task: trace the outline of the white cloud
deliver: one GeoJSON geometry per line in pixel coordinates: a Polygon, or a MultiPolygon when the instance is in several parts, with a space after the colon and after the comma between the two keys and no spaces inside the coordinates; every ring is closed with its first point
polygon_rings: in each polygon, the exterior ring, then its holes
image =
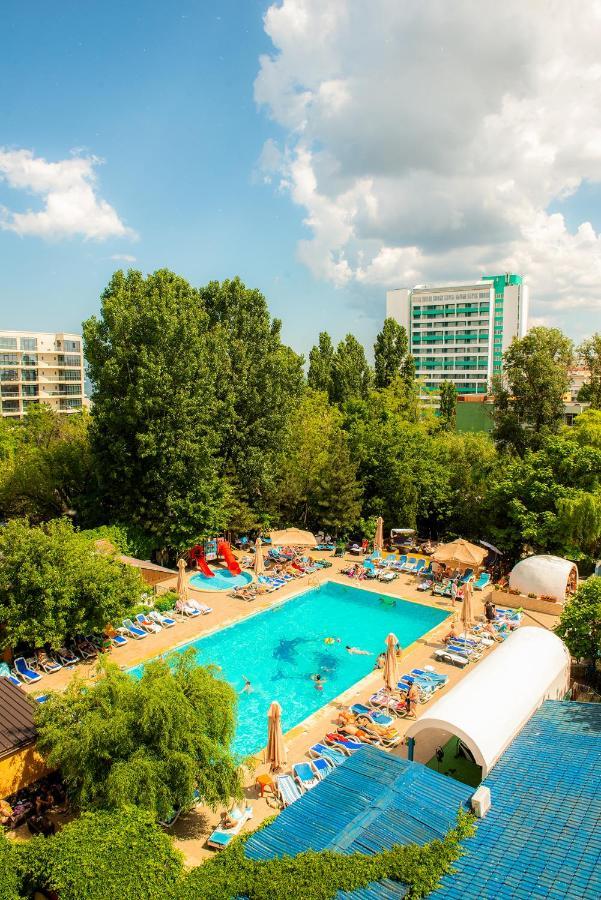
{"type": "Polygon", "coordinates": [[[97,157],[77,155],[57,162],[50,162],[26,149],[11,150],[0,147],[0,181],[4,180],[13,189],[24,191],[39,197],[44,207],[36,211],[17,212],[0,207],[0,228],[14,232],[22,236],[36,236],[48,239],[64,238],[79,235],[89,239],[102,240],[111,237],[135,236],[133,231],[125,226],[114,208],[97,194],[95,167],[102,162],[97,157]]]}
{"type": "Polygon", "coordinates": [[[584,5],[576,0],[480,0],[430,0],[425,4],[392,0],[285,0],[268,8],[264,26],[275,50],[261,59],[254,97],[286,135],[280,147],[271,139],[262,159],[270,177],[302,209],[308,234],[298,247],[299,257],[316,276],[340,285],[400,285],[468,276],[476,272],[518,270],[528,276],[535,315],[562,316],[562,311],[601,311],[601,236],[585,221],[572,233],[553,205],[578,191],[587,182],[601,182],[601,62],[601,2],[594,0],[584,5]]]}
{"type": "Polygon", "coordinates": [[[136,257],[132,255],[126,254],[113,254],[110,258],[115,261],[120,261],[128,263],[132,263],[136,262],[136,257]]]}

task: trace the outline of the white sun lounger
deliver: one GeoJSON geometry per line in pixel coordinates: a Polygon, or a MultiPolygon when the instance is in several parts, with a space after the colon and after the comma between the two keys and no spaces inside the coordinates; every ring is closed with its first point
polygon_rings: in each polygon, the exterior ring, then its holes
{"type": "Polygon", "coordinates": [[[445,648],[440,648],[434,651],[434,655],[437,660],[463,668],[469,664],[468,658],[451,652],[445,648]]]}
{"type": "Polygon", "coordinates": [[[277,778],[277,791],[280,799],[284,807],[289,806],[301,797],[301,790],[291,775],[279,775],[277,778]]]}
{"type": "Polygon", "coordinates": [[[220,827],[214,830],[207,840],[207,845],[215,849],[224,849],[241,830],[244,825],[253,815],[252,807],[248,807],[242,811],[235,809],[229,814],[231,818],[235,820],[235,824],[232,828],[224,829],[220,827]]]}

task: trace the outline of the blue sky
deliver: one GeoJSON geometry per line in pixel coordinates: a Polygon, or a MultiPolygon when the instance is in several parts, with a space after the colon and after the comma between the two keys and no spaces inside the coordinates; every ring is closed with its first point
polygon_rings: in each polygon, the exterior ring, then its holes
{"type": "Polygon", "coordinates": [[[285,340],[305,353],[324,328],[338,339],[350,330],[369,346],[382,321],[386,288],[510,269],[526,274],[531,287],[533,321],[562,327],[576,339],[600,326],[601,124],[597,59],[601,25],[567,3],[552,22],[531,5],[509,0],[503,12],[493,0],[483,0],[481,19],[475,19],[470,1],[421,4],[350,0],[204,0],[200,2],[68,2],[27,4],[4,0],[0,47],[0,325],[74,330],[99,307],[99,297],[114,268],[131,264],[145,272],[167,266],[198,285],[236,275],[266,293],[273,314],[283,319],[285,340]]]}
{"type": "MultiPolygon", "coordinates": [[[[0,230],[0,301],[2,326],[78,329],[83,318],[98,310],[100,293],[114,269],[130,263],[112,260],[113,255],[135,256],[133,266],[146,272],[167,266],[196,284],[237,275],[266,294],[273,314],[283,318],[285,339],[304,352],[324,327],[341,337],[349,329],[374,331],[349,293],[317,280],[296,259],[296,243],[303,234],[302,218],[288,198],[262,182],[255,172],[264,142],[279,130],[256,106],[252,93],[260,54],[270,50],[261,19],[267,4],[254,2],[139,2],[61,3],[36,3],[27,15],[21,2],[3,3],[3,21],[9,25],[0,41],[0,146],[28,149],[50,161],[66,159],[73,148],[105,160],[97,169],[98,192],[138,236],[95,241],[76,236],[50,240],[0,230]]],[[[39,206],[39,200],[0,182],[0,204],[19,211],[39,206]]],[[[383,292],[375,289],[373,299],[383,314],[383,292]]]]}

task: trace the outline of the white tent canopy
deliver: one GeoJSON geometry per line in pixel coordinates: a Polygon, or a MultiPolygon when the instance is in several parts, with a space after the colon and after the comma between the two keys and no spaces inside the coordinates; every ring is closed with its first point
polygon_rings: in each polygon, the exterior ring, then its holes
{"type": "Polygon", "coordinates": [[[436,748],[456,736],[468,747],[485,778],[507,747],[545,699],[564,698],[569,686],[569,655],[562,641],[552,632],[536,627],[523,627],[516,631],[500,646],[491,653],[447,694],[443,697],[409,727],[406,737],[414,739],[414,759],[425,763],[433,757],[436,748]]]}
{"type": "Polygon", "coordinates": [[[519,561],[512,570],[509,577],[509,589],[516,589],[525,594],[533,593],[537,595],[550,597],[561,602],[565,600],[568,582],[572,572],[577,572],[575,564],[568,560],[553,555],[535,555],[519,561]]]}

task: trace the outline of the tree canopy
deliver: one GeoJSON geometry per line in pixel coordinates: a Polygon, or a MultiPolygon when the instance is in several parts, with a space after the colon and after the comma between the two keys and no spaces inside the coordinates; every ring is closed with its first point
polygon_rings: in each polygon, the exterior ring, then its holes
{"type": "Polygon", "coordinates": [[[589,377],[588,381],[585,385],[587,392],[586,396],[581,399],[586,402],[590,402],[592,409],[601,410],[601,333],[595,333],[588,339],[582,342],[578,349],[578,355],[582,363],[589,373],[589,377]]]}
{"type": "Polygon", "coordinates": [[[376,388],[387,388],[394,379],[402,373],[408,350],[408,338],[406,330],[392,318],[386,318],[382,329],[377,335],[374,347],[374,368],[375,372],[374,383],[376,388]]]}
{"type": "Polygon", "coordinates": [[[56,519],[39,526],[30,526],[25,520],[12,519],[0,531],[0,619],[4,626],[0,636],[2,646],[14,646],[20,643],[36,646],[47,644],[58,647],[75,634],[101,630],[111,621],[139,602],[143,586],[138,572],[108,555],[97,552],[92,540],[77,532],[68,520],[56,519]]]}
{"type": "Polygon", "coordinates": [[[572,656],[576,659],[583,659],[595,662],[601,658],[601,577],[594,576],[587,579],[565,605],[561,615],[560,622],[556,630],[558,635],[564,640],[572,656]]]}
{"type": "Polygon", "coordinates": [[[234,690],[228,683],[216,677],[212,669],[198,665],[194,651],[190,650],[169,660],[161,659],[145,664],[141,677],[135,678],[103,659],[100,679],[94,688],[75,678],[63,693],[54,693],[37,711],[38,745],[52,767],[59,767],[73,801],[83,809],[125,809],[132,804],[151,813],[155,821],[168,820],[176,809],[191,807],[196,789],[206,804],[214,807],[240,795],[240,780],[237,762],[229,750],[235,729],[236,698],[234,690]]]}
{"type": "Polygon", "coordinates": [[[456,422],[456,412],[457,390],[453,382],[443,381],[440,386],[439,424],[442,430],[451,431],[455,430],[456,422]]]}

